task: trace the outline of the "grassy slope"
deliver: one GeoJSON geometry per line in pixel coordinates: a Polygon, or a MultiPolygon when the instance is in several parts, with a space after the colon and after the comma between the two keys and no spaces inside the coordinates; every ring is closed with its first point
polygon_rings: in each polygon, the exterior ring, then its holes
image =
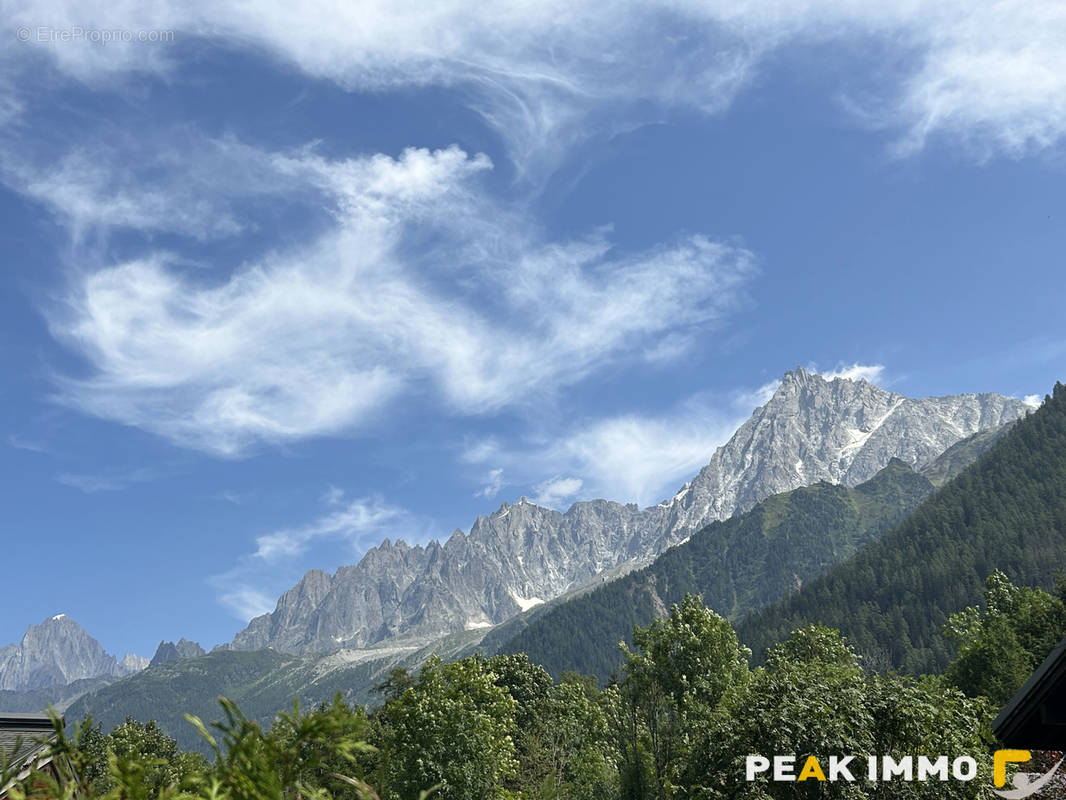
{"type": "Polygon", "coordinates": [[[291,709],[294,698],[304,707],[331,700],[338,692],[352,704],[367,704],[377,701],[372,690],[397,665],[414,670],[434,651],[446,658],[460,658],[474,651],[484,631],[459,632],[427,645],[409,641],[402,646],[355,652],[347,651],[347,656],[358,660],[347,662],[344,654],[300,657],[271,651],[216,651],[201,657],[163,663],[78,699],[66,712],[67,721],[79,720],[89,714],[108,731],[129,716],[144,721],[154,719],[185,748],[205,749],[202,740],[183,716],[187,712],[210,722],[220,717],[219,695],[235,700],[245,714],[267,726],[279,711],[291,709]]]}

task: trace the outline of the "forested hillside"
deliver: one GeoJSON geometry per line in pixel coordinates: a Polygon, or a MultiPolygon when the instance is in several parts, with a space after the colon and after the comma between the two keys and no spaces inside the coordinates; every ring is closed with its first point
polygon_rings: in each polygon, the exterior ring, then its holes
{"type": "Polygon", "coordinates": [[[70,719],[78,719],[90,714],[108,730],[128,717],[143,721],[155,720],[185,748],[203,747],[203,742],[193,727],[184,721],[183,713],[191,713],[213,719],[217,711],[217,698],[222,695],[241,703],[252,717],[268,723],[277,712],[290,706],[293,698],[302,695],[298,687],[277,678],[281,675],[306,672],[302,659],[272,651],[238,652],[219,651],[198,658],[167,662],[150,668],[139,674],[80,698],[67,712],[70,719]]]}
{"type": "Polygon", "coordinates": [[[523,652],[557,676],[567,669],[605,678],[621,664],[618,641],[630,642],[634,625],[645,626],[689,593],[701,594],[706,605],[733,621],[782,597],[856,551],[915,508],[932,490],[932,484],[895,458],[871,480],[855,488],[822,483],[773,496],[746,513],[723,522],[710,524],[683,544],[670,549],[649,566],[560,605],[537,618],[501,648],[502,652],[523,652]]]}
{"type": "Polygon", "coordinates": [[[784,640],[792,629],[815,621],[839,629],[874,668],[896,667],[913,673],[943,670],[953,655],[951,644],[940,634],[951,613],[980,602],[986,577],[1000,569],[1016,584],[1052,587],[1066,566],[1066,387],[1058,383],[1040,408],[1013,426],[997,444],[934,495],[897,527],[779,604],[764,609],[737,627],[741,640],[753,648],[757,660],[771,644],[784,640]]]}
{"type": "MultiPolygon", "coordinates": [[[[219,695],[237,702],[249,718],[268,726],[278,712],[290,708],[294,698],[306,706],[329,701],[338,693],[349,703],[359,706],[378,700],[373,688],[397,668],[415,669],[434,653],[449,660],[460,658],[472,652],[482,638],[479,631],[459,632],[427,645],[413,645],[316,657],[299,657],[270,650],[252,651],[217,650],[196,658],[184,658],[153,665],[142,672],[79,698],[66,713],[71,720],[90,715],[107,730],[123,722],[128,715],[140,721],[154,720],[184,748],[205,750],[205,742],[183,716],[190,712],[210,720],[217,719],[219,695]]],[[[43,704],[30,710],[43,710],[43,704]]]]}

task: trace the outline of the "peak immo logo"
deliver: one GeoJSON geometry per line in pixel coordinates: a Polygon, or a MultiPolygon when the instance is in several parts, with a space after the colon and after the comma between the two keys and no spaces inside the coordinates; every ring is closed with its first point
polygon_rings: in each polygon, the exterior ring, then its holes
{"type": "MultiPolygon", "coordinates": [[[[802,765],[797,765],[797,757],[792,755],[777,755],[772,758],[756,755],[746,757],[745,779],[750,782],[762,777],[778,782],[801,782],[809,780],[827,782],[864,780],[869,782],[975,780],[978,773],[977,760],[970,756],[963,756],[952,759],[948,756],[905,756],[898,758],[890,756],[831,756],[821,759],[812,755],[803,760],[802,765]]],[[[1031,760],[1031,752],[1024,750],[999,750],[994,753],[993,772],[994,793],[1005,800],[1022,800],[1036,795],[1049,786],[1065,759],[1061,759],[1046,773],[1015,773],[1012,789],[1005,789],[1008,764],[1025,764],[1031,760]]]]}
{"type": "MultiPolygon", "coordinates": [[[[1063,763],[1063,759],[1059,759],[1047,773],[1036,773],[1016,772],[1013,781],[1014,789],[993,789],[994,793],[1006,800],[1021,800],[1035,795],[1048,786],[1063,763]]],[[[997,750],[994,756],[994,764],[993,781],[996,787],[1003,787],[1006,783],[1006,765],[1010,763],[1021,764],[1028,763],[1032,757],[1030,751],[1024,750],[997,750]]]]}

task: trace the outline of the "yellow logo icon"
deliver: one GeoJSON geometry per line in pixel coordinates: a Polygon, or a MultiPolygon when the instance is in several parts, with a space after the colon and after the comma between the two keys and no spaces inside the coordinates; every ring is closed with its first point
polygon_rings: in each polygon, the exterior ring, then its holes
{"type": "Polygon", "coordinates": [[[994,765],[993,778],[995,787],[1003,787],[1006,783],[1006,765],[1009,763],[1026,763],[1031,760],[1031,752],[1026,750],[1005,749],[1007,750],[997,750],[994,755],[994,765]]]}
{"type": "MultiPolygon", "coordinates": [[[[1047,786],[1055,775],[1063,761],[1061,758],[1048,772],[1042,775],[1031,773],[1016,773],[1013,782],[1014,789],[993,789],[994,793],[1005,800],[1021,800],[1032,796],[1047,786]]],[[[1006,785],[1006,768],[1009,763],[1022,764],[1031,761],[1031,753],[1027,750],[1008,750],[997,750],[994,755],[993,774],[993,782],[996,787],[1002,787],[1006,785]]]]}

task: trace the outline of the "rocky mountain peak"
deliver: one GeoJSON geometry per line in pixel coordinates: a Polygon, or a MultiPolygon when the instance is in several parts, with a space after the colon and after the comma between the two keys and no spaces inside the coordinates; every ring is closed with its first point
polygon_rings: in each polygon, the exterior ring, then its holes
{"type": "Polygon", "coordinates": [[[126,653],[122,659],[117,662],[116,676],[122,676],[134,674],[147,668],[151,663],[149,659],[132,653],[126,653]]]}
{"type": "Polygon", "coordinates": [[[181,638],[177,643],[170,641],[161,641],[149,665],[153,666],[171,661],[187,658],[194,658],[204,655],[205,651],[198,643],[181,638]]]}
{"type": "Polygon", "coordinates": [[[781,380],[781,386],[791,386],[796,385],[801,386],[806,384],[815,378],[824,380],[818,374],[809,372],[802,366],[798,366],[784,373],[781,380]]]}
{"type": "Polygon", "coordinates": [[[140,658],[131,654],[119,662],[111,655],[76,622],[64,614],[58,614],[29,627],[19,643],[0,648],[0,689],[22,691],[64,686],[80,679],[124,675],[143,667],[140,658]]]}

